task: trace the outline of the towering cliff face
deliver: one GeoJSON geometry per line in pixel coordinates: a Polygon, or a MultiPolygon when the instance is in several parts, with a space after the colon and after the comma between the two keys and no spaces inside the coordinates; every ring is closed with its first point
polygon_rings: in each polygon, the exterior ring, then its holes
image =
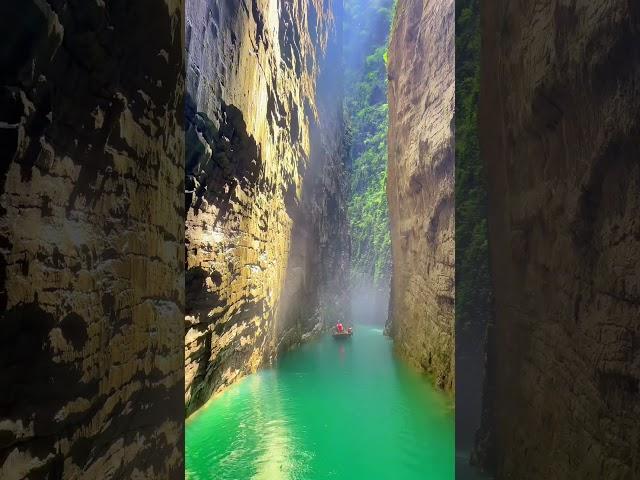
{"type": "Polygon", "coordinates": [[[81,2],[26,0],[0,6],[4,34],[0,54],[0,309],[0,478],[10,480],[52,478],[183,478],[183,423],[182,414],[183,231],[182,197],[184,145],[182,127],[183,58],[182,11],[181,2],[145,0],[137,2],[87,0],[81,2]]]}
{"type": "Polygon", "coordinates": [[[204,403],[213,393],[266,363],[313,328],[339,303],[339,296],[345,292],[348,260],[344,170],[342,160],[342,133],[339,34],[340,1],[311,0],[253,0],[246,2],[221,2],[209,0],[187,0],[187,163],[186,194],[187,220],[186,401],[188,414],[204,403]]]}
{"type": "Polygon", "coordinates": [[[629,479],[640,478],[640,327],[639,316],[640,276],[637,261],[640,250],[640,163],[640,9],[637,3],[624,0],[582,2],[544,1],[511,2],[503,0],[482,3],[481,147],[488,169],[490,189],[490,237],[496,313],[491,379],[498,474],[499,478],[538,479],[629,479]]]}
{"type": "Polygon", "coordinates": [[[451,390],[454,384],[454,153],[453,145],[454,85],[454,4],[452,0],[400,0],[397,5],[389,53],[389,153],[387,190],[391,220],[393,268],[392,273],[390,311],[390,333],[395,339],[397,350],[414,364],[432,375],[440,387],[451,390]]]}

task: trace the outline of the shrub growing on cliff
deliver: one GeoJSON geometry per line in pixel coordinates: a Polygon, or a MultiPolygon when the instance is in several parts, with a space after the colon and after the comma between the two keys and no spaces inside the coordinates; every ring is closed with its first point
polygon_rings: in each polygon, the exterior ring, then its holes
{"type": "Polygon", "coordinates": [[[390,269],[390,241],[388,208],[386,194],[388,110],[387,102],[386,67],[387,44],[393,8],[393,0],[348,0],[345,4],[346,17],[345,32],[347,43],[345,47],[347,88],[345,109],[351,135],[350,161],[351,169],[351,191],[349,207],[352,253],[352,276],[354,282],[366,281],[383,286],[388,280],[390,269]]]}

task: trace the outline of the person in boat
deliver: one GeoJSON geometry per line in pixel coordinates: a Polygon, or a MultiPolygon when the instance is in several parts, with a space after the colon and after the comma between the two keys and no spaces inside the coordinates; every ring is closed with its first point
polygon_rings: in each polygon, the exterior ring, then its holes
{"type": "Polygon", "coordinates": [[[343,333],[344,329],[343,324],[340,322],[338,322],[336,326],[336,329],[338,333],[343,333]]]}
{"type": "Polygon", "coordinates": [[[348,334],[352,334],[352,328],[350,327],[348,327],[347,332],[348,334]]]}

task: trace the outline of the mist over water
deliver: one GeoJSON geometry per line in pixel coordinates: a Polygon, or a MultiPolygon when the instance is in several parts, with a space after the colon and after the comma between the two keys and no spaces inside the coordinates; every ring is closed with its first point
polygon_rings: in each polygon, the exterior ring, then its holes
{"type": "Polygon", "coordinates": [[[427,379],[394,359],[391,341],[382,334],[382,326],[355,325],[354,337],[347,341],[337,341],[327,335],[284,356],[276,367],[251,376],[233,386],[188,420],[186,430],[186,477],[191,480],[286,479],[315,480],[333,479],[356,480],[437,480],[454,478],[454,414],[451,399],[432,387],[427,379]]]}
{"type": "Polygon", "coordinates": [[[370,284],[362,284],[352,287],[350,293],[350,305],[351,315],[350,322],[362,325],[376,326],[384,329],[388,316],[389,288],[384,286],[377,287],[370,284]]]}

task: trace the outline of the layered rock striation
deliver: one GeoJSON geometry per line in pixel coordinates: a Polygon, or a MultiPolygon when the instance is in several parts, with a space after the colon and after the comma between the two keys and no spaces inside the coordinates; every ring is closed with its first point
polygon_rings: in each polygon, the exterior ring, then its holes
{"type": "Polygon", "coordinates": [[[454,92],[455,14],[453,0],[400,0],[397,5],[389,51],[389,149],[387,193],[390,211],[392,250],[392,275],[388,330],[394,338],[397,351],[414,365],[432,375],[436,384],[447,390],[454,390],[454,267],[455,263],[454,234],[454,92]]]}
{"type": "Polygon", "coordinates": [[[496,477],[524,479],[640,479],[640,272],[637,261],[640,250],[640,163],[640,9],[635,2],[621,1],[564,2],[555,0],[515,2],[482,2],[482,65],[480,117],[481,146],[489,177],[489,232],[495,300],[495,327],[490,343],[488,403],[493,413],[486,425],[494,432],[496,477]]]}
{"type": "Polygon", "coordinates": [[[184,230],[182,196],[184,176],[183,93],[183,8],[180,1],[62,1],[27,0],[3,3],[0,9],[4,33],[0,56],[0,330],[0,478],[7,480],[79,478],[124,479],[183,478],[183,294],[184,230]]]}
{"type": "Polygon", "coordinates": [[[188,0],[186,30],[188,56],[187,75],[186,252],[187,260],[185,338],[185,396],[187,415],[199,407],[211,396],[244,375],[274,360],[279,352],[297,342],[323,320],[341,313],[348,272],[349,245],[346,212],[346,181],[343,160],[343,133],[339,38],[341,5],[340,1],[298,0],[254,0],[239,2],[188,0]]]}

